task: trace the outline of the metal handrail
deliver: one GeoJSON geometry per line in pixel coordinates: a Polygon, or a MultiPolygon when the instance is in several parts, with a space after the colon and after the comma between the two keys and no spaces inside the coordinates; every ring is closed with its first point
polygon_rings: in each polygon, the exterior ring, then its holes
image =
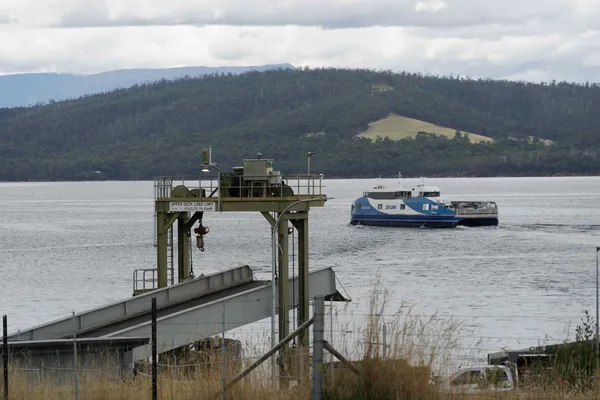
{"type": "Polygon", "coordinates": [[[496,209],[460,209],[460,208],[456,210],[458,216],[459,215],[497,215],[498,213],[496,209]]]}
{"type": "MultiPolygon", "coordinates": [[[[156,268],[143,268],[141,269],[137,269],[133,271],[133,292],[139,291],[154,290],[158,287],[158,275],[157,277],[158,269],[156,268]],[[142,277],[141,279],[137,276],[141,273],[142,277]],[[146,278],[148,274],[151,274],[150,278],[146,278]]],[[[171,276],[171,271],[169,268],[167,271],[167,279],[171,276]]]]}
{"type": "MultiPolygon", "coordinates": [[[[273,175],[247,176],[241,175],[237,176],[239,184],[228,186],[228,190],[239,190],[240,196],[228,196],[231,198],[263,198],[274,197],[266,195],[266,190],[262,191],[262,196],[257,194],[255,191],[261,188],[278,188],[282,185],[272,182],[279,179],[294,191],[293,197],[300,196],[325,196],[324,191],[323,178],[322,174],[289,174],[285,175],[273,175]],[[243,191],[249,191],[253,193],[253,196],[242,196],[243,191]]],[[[218,190],[218,179],[214,177],[202,179],[195,178],[174,177],[170,176],[168,177],[157,177],[154,182],[155,190],[155,199],[166,198],[170,198],[173,187],[180,185],[185,185],[189,190],[200,189],[204,189],[207,196],[216,197],[217,193],[212,192],[218,190]]],[[[276,197],[284,197],[283,191],[276,197]]]]}

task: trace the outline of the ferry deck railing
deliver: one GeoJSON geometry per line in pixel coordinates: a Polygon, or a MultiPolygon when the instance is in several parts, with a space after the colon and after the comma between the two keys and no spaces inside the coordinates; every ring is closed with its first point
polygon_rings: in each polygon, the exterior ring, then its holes
{"type": "Polygon", "coordinates": [[[498,210],[496,206],[495,207],[495,202],[479,201],[463,201],[465,202],[457,201],[451,201],[451,208],[455,208],[457,215],[498,215],[498,210]]]}

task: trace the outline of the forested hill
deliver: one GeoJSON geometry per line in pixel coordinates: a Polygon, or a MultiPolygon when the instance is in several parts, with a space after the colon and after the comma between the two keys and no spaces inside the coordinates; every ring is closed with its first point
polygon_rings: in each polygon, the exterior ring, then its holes
{"type": "Polygon", "coordinates": [[[276,168],[288,173],[306,171],[306,151],[316,152],[311,169],[331,177],[391,176],[400,171],[407,176],[459,176],[600,174],[600,86],[563,83],[539,84],[484,80],[469,80],[413,74],[340,69],[297,69],[247,73],[239,75],[213,75],[160,82],[29,108],[0,109],[0,180],[43,180],[88,179],[90,171],[100,171],[105,179],[149,179],[157,175],[198,175],[201,147],[212,146],[214,159],[227,168],[239,164],[242,158],[254,157],[257,151],[276,160],[276,168]],[[441,134],[443,129],[480,135],[488,140],[477,143],[464,134],[440,136],[414,132],[416,122],[428,123],[426,133],[441,134]]]}

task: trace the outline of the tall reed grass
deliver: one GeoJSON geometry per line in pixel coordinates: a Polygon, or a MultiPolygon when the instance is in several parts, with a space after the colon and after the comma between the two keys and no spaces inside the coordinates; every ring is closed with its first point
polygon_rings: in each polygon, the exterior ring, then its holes
{"type": "MultiPolygon", "coordinates": [[[[397,311],[390,310],[390,291],[382,285],[381,277],[376,275],[369,296],[369,311],[365,320],[353,328],[360,330],[361,339],[357,342],[341,335],[330,343],[342,354],[356,353],[352,362],[359,370],[358,375],[340,362],[328,363],[324,366],[324,384],[323,399],[328,400],[384,400],[493,399],[497,398],[538,400],[571,399],[598,399],[598,392],[591,390],[576,393],[556,385],[547,385],[509,392],[469,395],[442,391],[439,386],[432,383],[432,371],[451,367],[451,361],[464,352],[462,341],[469,333],[463,323],[453,318],[442,318],[435,314],[431,316],[419,315],[413,308],[403,304],[397,311]],[[386,349],[383,348],[383,322],[387,328],[386,349]]],[[[191,370],[180,366],[161,366],[158,379],[158,400],[190,400],[219,399],[222,381],[220,360],[217,353],[205,366],[191,370]]],[[[115,379],[107,373],[80,374],[78,384],[78,400],[138,400],[151,399],[151,377],[145,373],[139,374],[134,378],[115,379]]],[[[63,400],[75,398],[73,377],[59,383],[50,377],[23,371],[14,366],[10,373],[10,400],[63,400]]],[[[279,399],[283,400],[310,399],[309,378],[305,377],[304,384],[283,390],[275,388],[264,370],[257,369],[227,391],[226,399],[254,400],[279,399]]],[[[229,379],[254,360],[246,360],[243,366],[228,360],[226,375],[229,379]]]]}

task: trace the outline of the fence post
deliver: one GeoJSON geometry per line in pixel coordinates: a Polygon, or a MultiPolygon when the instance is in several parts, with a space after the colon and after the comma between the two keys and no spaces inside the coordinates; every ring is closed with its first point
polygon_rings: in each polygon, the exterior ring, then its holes
{"type": "Polygon", "coordinates": [[[222,376],[221,383],[222,387],[221,388],[222,392],[221,399],[225,400],[226,396],[225,391],[226,365],[225,360],[226,356],[225,345],[225,302],[223,302],[222,323],[222,327],[221,350],[221,359],[222,357],[221,366],[221,372],[222,376]]]}
{"type": "MultiPolygon", "coordinates": [[[[333,320],[334,316],[333,309],[333,300],[330,300],[330,316],[331,314],[330,321],[330,340],[333,341],[333,320]]],[[[329,359],[331,366],[331,381],[333,384],[334,378],[334,358],[333,354],[329,353],[330,355],[329,359]]]]}
{"type": "Polygon", "coordinates": [[[75,400],[79,400],[78,393],[78,355],[77,351],[76,332],[77,331],[76,326],[75,312],[74,310],[72,314],[73,318],[72,320],[73,322],[73,348],[74,352],[73,359],[74,373],[75,395],[75,400]]]}
{"type": "Polygon", "coordinates": [[[8,360],[8,336],[7,332],[8,330],[7,315],[3,315],[3,365],[4,387],[4,400],[8,400],[9,392],[9,382],[8,380],[9,376],[8,369],[9,365],[8,360]]]}
{"type": "Polygon", "coordinates": [[[157,343],[156,320],[157,316],[156,303],[156,297],[152,297],[151,302],[151,317],[152,321],[151,326],[152,348],[152,400],[158,400],[157,391],[157,343]]]}
{"type": "Polygon", "coordinates": [[[386,360],[387,350],[387,327],[384,321],[382,329],[382,337],[383,335],[382,342],[383,350],[382,355],[382,359],[386,360]]]}
{"type": "Polygon", "coordinates": [[[323,364],[324,342],[324,296],[319,296],[315,297],[314,308],[313,342],[313,355],[312,378],[311,400],[322,400],[323,382],[323,364]]]}

